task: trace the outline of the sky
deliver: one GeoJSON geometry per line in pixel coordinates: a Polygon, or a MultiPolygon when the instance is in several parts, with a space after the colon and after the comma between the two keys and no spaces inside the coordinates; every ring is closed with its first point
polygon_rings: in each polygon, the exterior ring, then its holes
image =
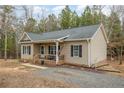
{"type": "MultiPolygon", "coordinates": [[[[36,19],[42,15],[47,16],[50,14],[52,14],[52,13],[56,15],[57,17],[59,13],[60,14],[61,11],[63,11],[61,10],[65,8],[65,5],[37,5],[35,6],[30,6],[28,7],[33,7],[33,15],[35,19],[36,17],[36,19]],[[44,11],[46,12],[41,12],[44,11]]],[[[69,5],[69,7],[72,11],[76,11],[79,16],[83,13],[84,9],[86,6],[87,5],[69,5]]],[[[103,13],[107,15],[109,15],[110,11],[109,13],[109,10],[107,5],[103,10],[103,13]]],[[[16,12],[18,16],[21,16],[23,12],[20,10],[19,10],[16,12]]]]}

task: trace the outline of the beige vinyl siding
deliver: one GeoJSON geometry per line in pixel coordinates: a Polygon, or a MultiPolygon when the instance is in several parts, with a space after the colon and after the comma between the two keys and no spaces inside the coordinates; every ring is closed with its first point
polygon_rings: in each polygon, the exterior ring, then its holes
{"type": "Polygon", "coordinates": [[[21,59],[33,59],[33,51],[34,53],[33,48],[33,44],[21,44],[21,59]],[[30,55],[28,54],[23,54],[23,46],[31,46],[31,54],[30,55]]]}
{"type": "Polygon", "coordinates": [[[33,52],[34,50],[34,55],[36,55],[40,54],[40,45],[36,44],[33,44],[34,47],[33,52]]]}
{"type": "Polygon", "coordinates": [[[101,29],[98,29],[101,31],[97,31],[97,32],[93,38],[92,40],[91,38],[91,64],[94,64],[100,62],[98,61],[102,61],[106,59],[106,54],[107,56],[106,52],[107,54],[107,45],[105,40],[104,35],[101,29]]]}
{"type": "Polygon", "coordinates": [[[62,55],[63,54],[65,58],[64,61],[68,63],[81,64],[81,65],[85,64],[83,65],[88,65],[88,46],[87,41],[74,41],[72,42],[66,42],[64,43],[64,47],[62,51],[62,55]],[[71,57],[71,45],[82,45],[82,57],[71,57]]]}

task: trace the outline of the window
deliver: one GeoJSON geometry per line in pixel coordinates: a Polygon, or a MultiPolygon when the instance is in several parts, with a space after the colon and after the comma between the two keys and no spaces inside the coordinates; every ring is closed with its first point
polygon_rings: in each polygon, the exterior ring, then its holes
{"type": "Polygon", "coordinates": [[[30,55],[31,53],[31,46],[23,46],[23,54],[27,54],[30,55]]]}
{"type": "Polygon", "coordinates": [[[73,56],[79,56],[79,47],[80,46],[77,45],[73,46],[73,56]]]}
{"type": "MultiPolygon", "coordinates": [[[[56,54],[56,46],[54,45],[50,45],[48,49],[50,50],[48,50],[49,54],[56,54]]],[[[60,50],[60,46],[58,46],[58,50],[60,50]]]]}
{"type": "Polygon", "coordinates": [[[44,48],[45,50],[44,46],[40,46],[40,54],[44,54],[45,51],[44,48]]]}
{"type": "Polygon", "coordinates": [[[27,54],[30,55],[31,53],[31,46],[27,46],[27,54]]]}
{"type": "Polygon", "coordinates": [[[71,45],[71,56],[74,57],[82,57],[82,45],[71,45]]]}
{"type": "Polygon", "coordinates": [[[55,45],[51,45],[50,47],[49,45],[49,54],[56,54],[56,46],[55,45]]]}
{"type": "Polygon", "coordinates": [[[26,46],[23,46],[23,54],[26,54],[26,46]]]}

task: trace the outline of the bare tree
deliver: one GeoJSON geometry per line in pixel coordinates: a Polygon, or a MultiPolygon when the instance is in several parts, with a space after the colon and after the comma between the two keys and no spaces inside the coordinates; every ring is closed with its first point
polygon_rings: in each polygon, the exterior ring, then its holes
{"type": "MultiPolygon", "coordinates": [[[[123,55],[122,51],[123,53],[124,41],[124,37],[122,32],[124,32],[124,19],[123,21],[124,17],[124,6],[111,6],[110,9],[111,9],[111,13],[116,13],[119,18],[120,21],[121,19],[120,30],[117,34],[116,32],[116,37],[111,37],[113,38],[112,42],[109,43],[115,47],[113,48],[116,48],[118,56],[119,62],[119,64],[122,64],[122,55],[123,57],[122,53],[123,55]]],[[[111,23],[110,30],[108,34],[108,38],[110,39],[110,36],[114,33],[113,30],[114,30],[113,27],[114,25],[117,21],[114,15],[110,15],[112,16],[110,18],[112,22],[111,23]]]]}
{"type": "Polygon", "coordinates": [[[0,7],[1,11],[0,16],[1,14],[2,22],[2,27],[1,27],[4,33],[5,39],[4,52],[4,59],[7,60],[7,45],[8,47],[7,42],[8,36],[8,32],[11,28],[11,23],[13,19],[13,15],[12,17],[13,13],[12,15],[13,9],[13,7],[8,5],[4,5],[6,6],[2,6],[0,7]]]}

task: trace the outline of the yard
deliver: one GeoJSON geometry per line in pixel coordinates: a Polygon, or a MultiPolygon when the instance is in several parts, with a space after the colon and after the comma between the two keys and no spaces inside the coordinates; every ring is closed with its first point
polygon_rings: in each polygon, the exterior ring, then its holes
{"type": "MultiPolygon", "coordinates": [[[[71,67],[70,68],[61,66],[55,67],[46,67],[40,66],[36,67],[33,65],[35,67],[32,67],[28,64],[26,64],[30,66],[23,65],[22,63],[14,62],[5,62],[2,60],[0,60],[0,87],[15,87],[30,88],[34,87],[35,88],[50,87],[54,88],[55,87],[103,87],[101,88],[108,87],[124,87],[124,71],[120,73],[108,72],[92,70],[81,68],[80,69],[71,67]]],[[[113,66],[115,65],[113,64],[112,64],[113,66]]],[[[120,68],[122,69],[121,66],[120,68]]]]}
{"type": "Polygon", "coordinates": [[[13,62],[0,62],[0,85],[1,89],[2,87],[6,88],[10,87],[9,88],[17,87],[28,88],[36,87],[34,88],[45,87],[69,87],[71,86],[65,83],[64,82],[51,80],[43,77],[38,77],[33,75],[33,71],[35,71],[39,69],[29,67],[23,66],[19,63],[13,62]]]}

